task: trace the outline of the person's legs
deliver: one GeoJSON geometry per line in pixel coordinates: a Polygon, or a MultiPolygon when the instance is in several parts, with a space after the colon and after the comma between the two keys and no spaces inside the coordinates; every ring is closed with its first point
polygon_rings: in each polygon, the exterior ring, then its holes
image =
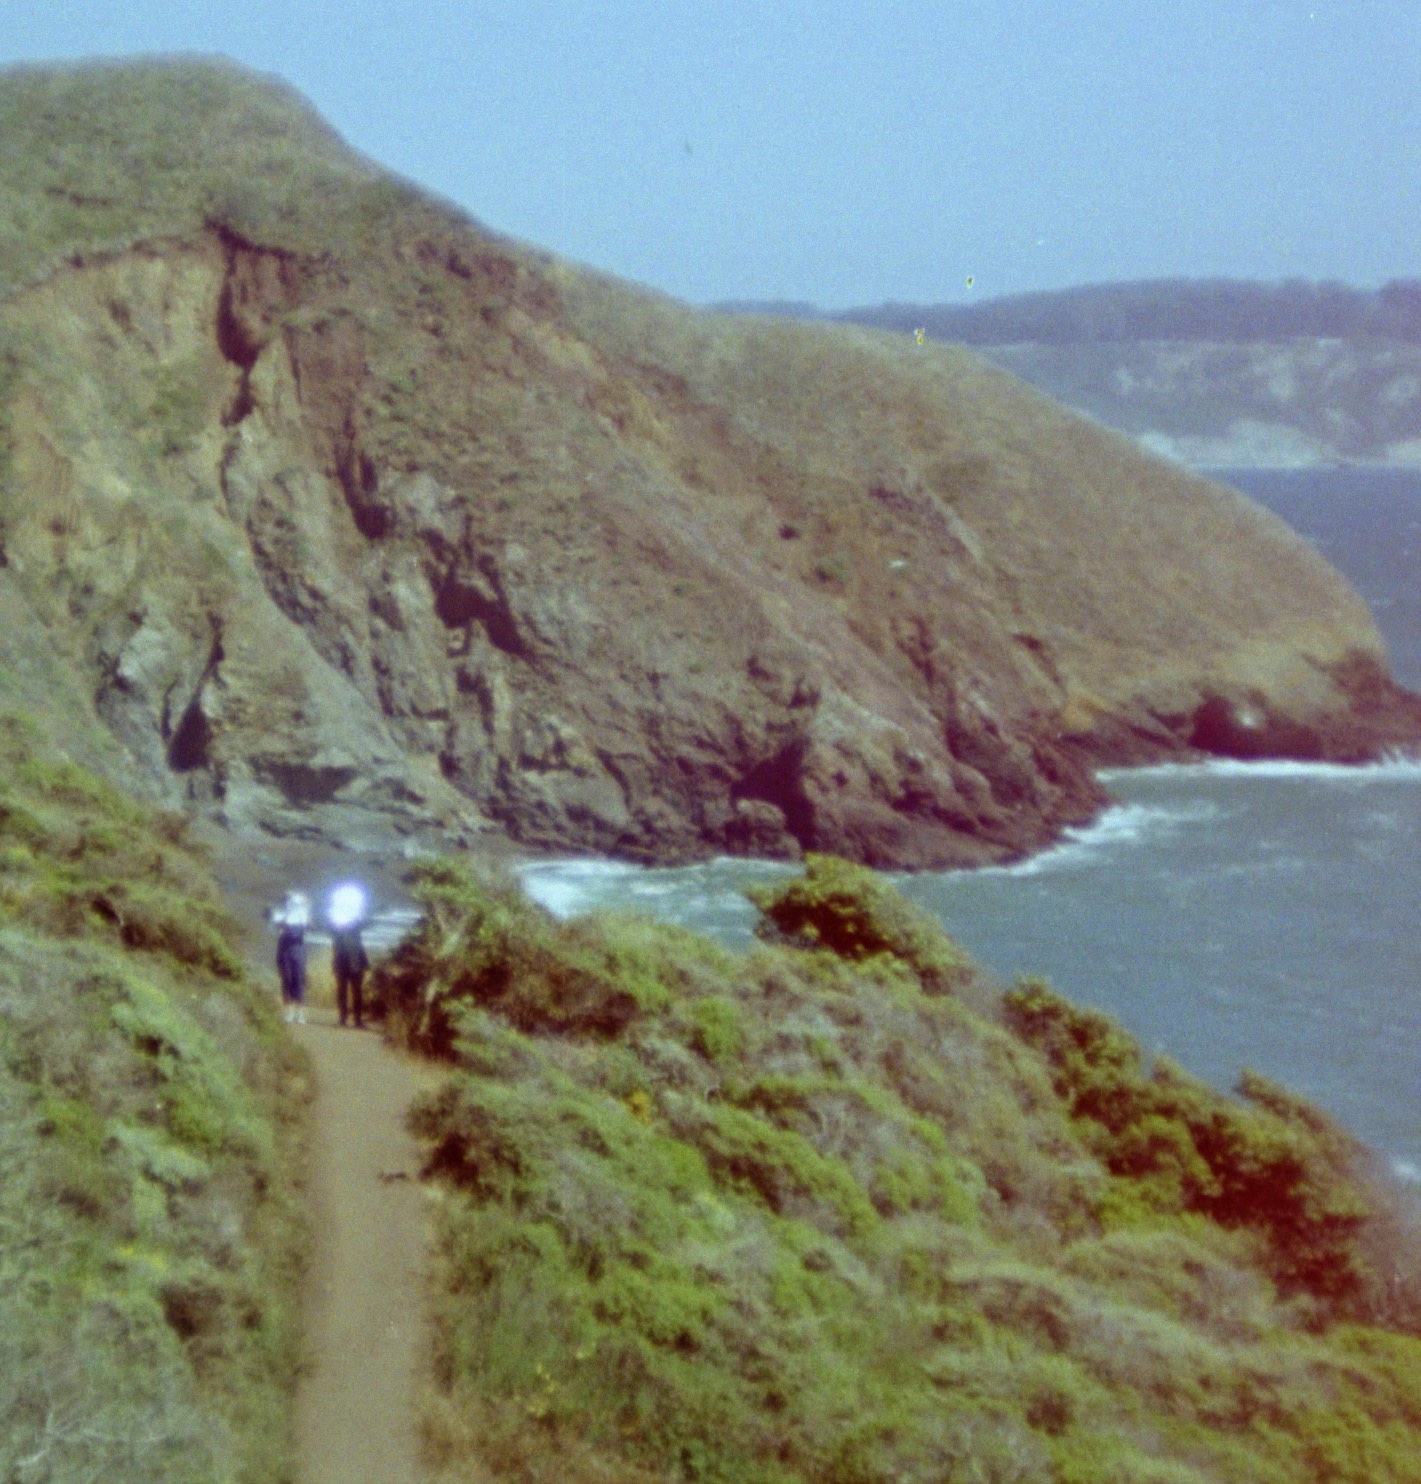
{"type": "Polygon", "coordinates": [[[351,977],[351,988],[353,1004],[354,1022],[356,1028],[363,1028],[363,972],[357,971],[351,977]]]}
{"type": "Polygon", "coordinates": [[[283,1006],[283,1016],[286,1023],[293,1023],[296,1017],[296,984],[295,975],[289,961],[283,959],[279,965],[283,1006]]]}
{"type": "MultiPolygon", "coordinates": [[[[348,1011],[348,995],[349,979],[347,974],[342,970],[337,969],[336,980],[337,1002],[339,1024],[343,1026],[347,1025],[348,1011]]],[[[359,1018],[359,1002],[357,997],[356,1006],[356,1018],[358,1024],[359,1018]]]]}

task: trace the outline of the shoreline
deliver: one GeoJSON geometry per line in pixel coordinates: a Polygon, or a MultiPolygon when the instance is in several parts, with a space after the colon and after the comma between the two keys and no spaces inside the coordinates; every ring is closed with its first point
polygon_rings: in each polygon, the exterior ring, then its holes
{"type": "MultiPolygon", "coordinates": [[[[445,853],[431,848],[411,856],[400,837],[376,848],[324,845],[307,840],[226,835],[215,825],[195,831],[213,854],[213,871],[225,901],[232,907],[252,946],[269,938],[264,909],[272,905],[270,883],[278,873],[292,886],[319,898],[338,881],[355,876],[382,902],[384,911],[403,910],[413,902],[403,882],[404,868],[445,853]]],[[[1277,757],[1244,758],[1199,755],[1100,765],[1093,774],[1108,792],[1112,780],[1124,776],[1197,773],[1201,776],[1358,778],[1421,769],[1420,747],[1353,762],[1277,757]]],[[[802,867],[803,857],[715,854],[666,860],[522,845],[503,835],[446,853],[471,854],[506,871],[522,884],[525,873],[540,870],[606,870],[634,875],[646,872],[678,871],[740,863],[752,868],[793,871],[802,867]]],[[[872,867],[880,874],[894,878],[949,874],[972,875],[1019,871],[1108,827],[1110,818],[1123,804],[1112,794],[1089,820],[1067,825],[1036,847],[1008,859],[981,863],[916,867],[885,865],[872,867]]],[[[322,928],[314,924],[313,941],[324,941],[322,928]]]]}
{"type": "Polygon", "coordinates": [[[1240,458],[1236,460],[1199,462],[1178,457],[1150,444],[1142,444],[1148,451],[1205,478],[1216,479],[1225,474],[1267,474],[1271,475],[1353,473],[1385,474],[1409,477],[1421,477],[1421,463],[1406,462],[1338,459],[1334,460],[1317,459],[1312,461],[1262,462],[1240,458]]]}

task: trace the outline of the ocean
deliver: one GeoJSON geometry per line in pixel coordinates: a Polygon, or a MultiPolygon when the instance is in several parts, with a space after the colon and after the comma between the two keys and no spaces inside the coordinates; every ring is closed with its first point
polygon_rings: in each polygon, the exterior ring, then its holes
{"type": "MultiPolygon", "coordinates": [[[[1117,802],[1095,822],[1025,863],[1006,868],[896,876],[895,881],[999,977],[1040,976],[1071,997],[1117,1016],[1150,1052],[1165,1055],[1222,1088],[1248,1067],[1307,1095],[1388,1158],[1401,1176],[1421,1182],[1421,759],[1399,758],[1364,767],[1230,762],[1111,771],[1103,779],[1117,802]]],[[[1421,474],[1405,471],[1233,471],[1213,472],[1280,514],[1346,574],[1374,610],[1402,682],[1421,689],[1421,474]]],[[[754,912],[741,894],[746,886],[793,869],[772,863],[725,860],[669,870],[585,860],[530,864],[522,873],[530,894],[564,916],[608,906],[630,907],[701,930],[732,946],[750,943],[754,912]]]]}

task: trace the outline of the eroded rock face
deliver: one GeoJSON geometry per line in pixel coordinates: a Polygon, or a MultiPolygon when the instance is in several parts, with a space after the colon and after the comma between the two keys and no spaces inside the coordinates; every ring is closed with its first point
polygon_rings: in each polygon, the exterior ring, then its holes
{"type": "Polygon", "coordinates": [[[886,866],[984,862],[1024,852],[1100,806],[1092,766],[1198,749],[1359,756],[1421,732],[1416,705],[1388,682],[1381,642],[1361,603],[1307,546],[1238,497],[1159,464],[967,357],[941,348],[912,359],[896,341],[849,331],[713,319],[558,266],[451,223],[362,264],[292,252],[220,227],[66,266],[0,305],[0,336],[13,351],[0,582],[29,666],[47,644],[78,728],[102,726],[146,789],[235,825],[363,844],[414,833],[457,845],[501,835],[530,846],[673,859],[721,851],[786,856],[811,847],[886,866]]]}

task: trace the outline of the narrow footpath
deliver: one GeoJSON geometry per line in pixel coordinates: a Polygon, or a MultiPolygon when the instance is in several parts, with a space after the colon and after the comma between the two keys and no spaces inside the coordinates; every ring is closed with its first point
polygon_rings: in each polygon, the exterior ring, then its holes
{"type": "Polygon", "coordinates": [[[418,1181],[416,1148],[405,1128],[405,1114],[428,1074],[386,1046],[376,1033],[338,1028],[332,1011],[312,1008],[311,1022],[292,1031],[311,1058],[316,1090],[309,1123],[308,1194],[313,1243],[305,1299],[306,1367],[296,1398],[297,1475],[302,1484],[419,1484],[418,1390],[428,1351],[424,1320],[424,1283],[430,1224],[418,1181]]]}
{"type": "MultiPolygon", "coordinates": [[[[307,1203],[311,1237],[304,1296],[304,1369],[295,1400],[298,1484],[419,1484],[418,1396],[431,1350],[424,1323],[431,1220],[418,1180],[418,1150],[406,1130],[405,1116],[416,1095],[438,1081],[438,1072],[395,1051],[375,1031],[338,1028],[329,969],[329,949],[312,945],[308,955],[310,986],[309,1024],[288,1028],[310,1058],[315,1094],[306,1125],[307,1203]]],[[[396,867],[297,842],[256,839],[238,840],[197,827],[210,846],[214,874],[242,932],[244,952],[259,980],[269,986],[274,1006],[278,997],[273,936],[264,913],[294,887],[319,900],[335,881],[358,875],[386,903],[400,900],[396,867]]]]}

